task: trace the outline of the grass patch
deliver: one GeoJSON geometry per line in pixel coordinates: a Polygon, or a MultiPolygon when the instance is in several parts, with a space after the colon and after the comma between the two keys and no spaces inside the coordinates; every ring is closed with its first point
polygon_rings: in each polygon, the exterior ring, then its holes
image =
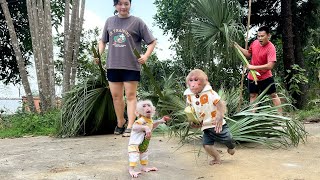
{"type": "Polygon", "coordinates": [[[44,114],[28,113],[19,113],[12,115],[6,115],[2,117],[1,116],[0,127],[0,138],[8,138],[28,136],[35,136],[46,135],[51,136],[56,134],[57,125],[56,124],[60,118],[60,110],[53,110],[55,111],[51,111],[44,114]]]}
{"type": "Polygon", "coordinates": [[[295,113],[295,117],[300,121],[309,122],[320,122],[320,108],[316,107],[315,108],[308,110],[300,110],[295,113]]]}

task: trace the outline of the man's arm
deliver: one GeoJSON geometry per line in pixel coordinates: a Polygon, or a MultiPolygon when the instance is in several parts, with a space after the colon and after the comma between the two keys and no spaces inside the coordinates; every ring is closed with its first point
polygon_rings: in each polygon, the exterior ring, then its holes
{"type": "Polygon", "coordinates": [[[274,65],[275,65],[275,61],[271,61],[273,62],[268,62],[267,64],[261,65],[253,65],[249,64],[247,67],[248,69],[253,70],[269,70],[273,69],[274,65]]]}
{"type": "Polygon", "coordinates": [[[247,59],[250,59],[251,57],[251,55],[248,50],[247,50],[243,48],[238,44],[235,42],[234,41],[234,46],[240,50],[247,59]]]}

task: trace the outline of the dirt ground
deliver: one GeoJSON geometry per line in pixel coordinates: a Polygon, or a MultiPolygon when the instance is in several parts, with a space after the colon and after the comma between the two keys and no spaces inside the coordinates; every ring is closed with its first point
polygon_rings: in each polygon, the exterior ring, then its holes
{"type": "MultiPolygon", "coordinates": [[[[212,166],[208,165],[209,157],[202,151],[198,157],[199,146],[189,144],[179,148],[181,145],[177,139],[169,139],[165,137],[153,137],[150,146],[150,165],[155,166],[160,170],[156,172],[144,173],[137,179],[146,180],[152,179],[155,180],[188,180],[205,179],[228,180],[310,180],[320,179],[320,123],[306,124],[306,128],[309,134],[307,143],[287,149],[281,149],[273,150],[260,146],[250,147],[237,147],[237,153],[233,156],[228,155],[225,147],[218,145],[218,149],[222,151],[221,155],[223,160],[222,164],[212,166]]],[[[124,180],[131,179],[127,171],[127,147],[128,139],[114,135],[103,135],[101,136],[95,136],[76,138],[60,139],[48,137],[31,137],[12,139],[0,139],[0,179],[3,180],[69,180],[124,180]]]]}

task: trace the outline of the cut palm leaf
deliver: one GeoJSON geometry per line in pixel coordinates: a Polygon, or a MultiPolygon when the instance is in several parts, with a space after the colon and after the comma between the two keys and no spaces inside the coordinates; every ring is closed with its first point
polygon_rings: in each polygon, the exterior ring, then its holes
{"type": "MultiPolygon", "coordinates": [[[[238,47],[235,47],[236,51],[235,49],[237,55],[242,61],[246,66],[250,64],[249,63],[245,56],[243,54],[238,47]]],[[[257,71],[253,70],[250,70],[250,72],[254,79],[256,86],[257,84],[257,80],[258,82],[257,75],[259,75],[257,71]]]]}
{"type": "MultiPolygon", "coordinates": [[[[161,99],[163,96],[162,91],[161,93],[161,89],[158,84],[157,82],[156,84],[156,82],[153,75],[152,74],[150,70],[146,65],[147,64],[142,64],[142,66],[146,73],[149,78],[150,78],[152,85],[154,85],[154,86],[156,90],[156,92],[161,99]]],[[[137,59],[141,58],[141,57],[138,51],[137,52],[137,48],[136,50],[134,47],[133,52],[135,55],[137,59]]]]}

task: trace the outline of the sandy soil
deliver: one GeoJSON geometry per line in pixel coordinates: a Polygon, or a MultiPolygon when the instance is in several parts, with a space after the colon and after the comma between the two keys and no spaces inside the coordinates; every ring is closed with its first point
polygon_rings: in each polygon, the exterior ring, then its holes
{"type": "MultiPolygon", "coordinates": [[[[313,180],[320,179],[320,123],[314,124],[306,124],[306,128],[309,133],[308,143],[287,149],[283,149],[271,150],[261,146],[256,146],[253,148],[237,146],[237,153],[233,156],[228,155],[224,146],[218,146],[218,149],[222,151],[223,164],[211,166],[208,163],[209,159],[202,149],[198,157],[199,146],[189,145],[181,147],[177,139],[170,139],[163,137],[153,137],[150,146],[150,165],[155,166],[160,170],[156,172],[144,173],[138,178],[142,180],[181,180],[211,179],[222,180],[268,180],[272,179],[287,180],[313,180]]],[[[128,138],[125,138],[113,135],[103,135],[77,138],[61,139],[46,137],[32,137],[12,139],[0,139],[0,180],[39,180],[37,179],[71,180],[75,179],[80,180],[124,180],[131,179],[127,171],[127,149],[128,138]]]]}

